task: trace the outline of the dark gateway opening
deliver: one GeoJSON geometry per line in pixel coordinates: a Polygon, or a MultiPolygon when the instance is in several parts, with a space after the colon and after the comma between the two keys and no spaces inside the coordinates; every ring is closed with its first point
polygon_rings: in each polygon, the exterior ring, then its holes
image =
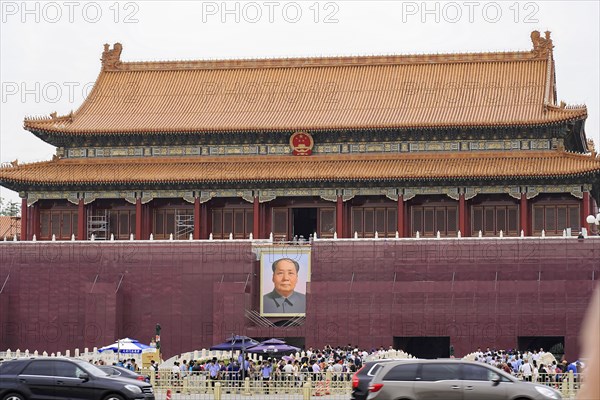
{"type": "Polygon", "coordinates": [[[443,358],[450,358],[450,337],[394,337],[394,348],[402,350],[418,358],[430,359],[443,358]]]}
{"type": "Polygon", "coordinates": [[[317,231],[317,208],[292,208],[293,216],[293,227],[292,236],[297,236],[299,239],[301,236],[306,240],[308,240],[310,235],[317,231]]]}
{"type": "Polygon", "coordinates": [[[540,350],[540,348],[547,352],[551,352],[555,356],[558,361],[560,361],[564,353],[564,336],[518,336],[518,348],[521,352],[529,350],[529,351],[540,350]]]}

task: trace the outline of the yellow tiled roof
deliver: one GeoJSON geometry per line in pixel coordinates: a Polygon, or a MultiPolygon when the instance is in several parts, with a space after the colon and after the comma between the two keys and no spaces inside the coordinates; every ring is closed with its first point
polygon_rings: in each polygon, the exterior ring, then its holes
{"type": "Polygon", "coordinates": [[[120,62],[121,46],[117,43],[112,51],[106,47],[103,56],[103,68],[89,96],[77,111],[67,116],[25,120],[25,129],[73,134],[162,132],[265,131],[506,126],[542,125],[586,118],[586,106],[565,107],[556,105],[552,43],[531,35],[535,46],[532,51],[497,53],[280,59],[160,62],[120,62]]]}
{"type": "Polygon", "coordinates": [[[600,160],[591,156],[553,150],[543,151],[447,153],[337,155],[300,157],[292,156],[236,156],[129,158],[109,159],[65,159],[0,168],[0,184],[9,187],[34,184],[51,185],[61,185],[144,184],[148,183],[169,184],[203,184],[248,182],[259,185],[271,182],[293,181],[300,185],[327,181],[336,182],[438,180],[467,179],[500,179],[548,177],[570,177],[600,172],[600,160]]]}
{"type": "Polygon", "coordinates": [[[0,239],[1,241],[4,237],[9,238],[20,235],[21,219],[20,217],[6,216],[0,216],[0,239]]]}

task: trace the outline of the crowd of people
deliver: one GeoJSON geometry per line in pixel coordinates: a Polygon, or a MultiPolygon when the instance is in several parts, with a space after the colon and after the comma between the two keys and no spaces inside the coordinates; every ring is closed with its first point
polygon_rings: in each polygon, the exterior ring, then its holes
{"type": "MultiPolygon", "coordinates": [[[[299,383],[310,378],[317,381],[327,378],[333,380],[350,380],[353,373],[360,369],[365,361],[369,358],[387,357],[388,351],[393,351],[392,347],[367,350],[348,345],[335,347],[327,346],[322,349],[310,348],[300,355],[292,355],[281,357],[265,357],[259,362],[241,354],[227,360],[220,360],[215,357],[204,360],[184,360],[174,362],[170,372],[170,379],[176,380],[197,375],[212,381],[241,381],[247,378],[256,381],[262,381],[267,387],[270,381],[294,381],[299,383]]],[[[558,385],[572,371],[575,381],[578,381],[584,365],[578,361],[568,363],[564,358],[558,361],[543,349],[522,352],[515,350],[492,350],[488,348],[484,351],[479,348],[467,358],[491,365],[525,381],[558,385]]],[[[119,366],[139,372],[139,367],[135,359],[128,359],[119,362],[119,366]]],[[[150,368],[158,375],[158,364],[152,360],[150,368]]]]}
{"type": "Polygon", "coordinates": [[[253,380],[264,381],[267,385],[269,381],[293,381],[300,382],[305,381],[309,377],[313,380],[321,380],[327,377],[334,381],[351,379],[351,375],[361,367],[367,357],[376,353],[385,353],[384,348],[368,351],[350,345],[334,347],[327,346],[323,349],[308,348],[301,356],[292,355],[281,357],[266,357],[261,361],[255,361],[240,354],[237,358],[232,358],[228,360],[219,360],[215,358],[207,360],[175,362],[172,368],[172,375],[178,378],[202,374],[215,381],[220,380],[241,380],[247,377],[253,380]]]}
{"type": "Polygon", "coordinates": [[[537,350],[521,352],[516,350],[490,350],[489,348],[484,352],[479,348],[471,355],[474,355],[474,361],[492,365],[504,371],[525,381],[533,382],[560,383],[568,373],[572,372],[576,381],[579,379],[583,366],[581,362],[577,361],[570,363],[564,358],[559,362],[549,353],[545,352],[543,348],[537,350]]]}

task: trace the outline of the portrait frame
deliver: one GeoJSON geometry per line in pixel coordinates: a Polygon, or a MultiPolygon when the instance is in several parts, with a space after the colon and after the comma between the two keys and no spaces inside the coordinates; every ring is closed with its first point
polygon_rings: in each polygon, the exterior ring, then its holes
{"type": "Polygon", "coordinates": [[[270,312],[265,310],[265,301],[271,301],[264,297],[272,292],[275,286],[273,282],[273,273],[272,266],[275,261],[287,258],[295,261],[299,264],[298,279],[293,291],[307,297],[307,285],[310,281],[311,269],[311,250],[307,248],[302,248],[298,246],[287,246],[285,247],[278,247],[261,252],[260,263],[260,315],[264,317],[301,317],[306,315],[306,306],[303,312],[280,313],[276,312],[270,312]]]}

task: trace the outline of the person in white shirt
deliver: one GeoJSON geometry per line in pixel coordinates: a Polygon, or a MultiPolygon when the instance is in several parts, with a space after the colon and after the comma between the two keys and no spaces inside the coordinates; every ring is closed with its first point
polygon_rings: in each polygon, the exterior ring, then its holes
{"type": "Polygon", "coordinates": [[[321,369],[318,363],[316,362],[315,361],[312,365],[312,369],[313,373],[316,373],[314,374],[321,372],[321,369]]]}
{"type": "Polygon", "coordinates": [[[532,381],[534,382],[538,382],[539,376],[539,369],[537,363],[538,362],[534,360],[533,362],[532,373],[532,381]]]}
{"type": "Polygon", "coordinates": [[[519,371],[522,375],[524,381],[531,382],[532,380],[533,369],[531,365],[527,359],[521,366],[520,365],[519,371]]]}
{"type": "Polygon", "coordinates": [[[187,374],[189,370],[188,363],[187,365],[187,360],[183,360],[181,365],[180,367],[181,377],[185,377],[187,374]]]}
{"type": "Polygon", "coordinates": [[[294,372],[294,368],[290,359],[284,366],[283,369],[284,374],[285,374],[284,378],[287,380],[292,380],[292,377],[294,372]]]}

